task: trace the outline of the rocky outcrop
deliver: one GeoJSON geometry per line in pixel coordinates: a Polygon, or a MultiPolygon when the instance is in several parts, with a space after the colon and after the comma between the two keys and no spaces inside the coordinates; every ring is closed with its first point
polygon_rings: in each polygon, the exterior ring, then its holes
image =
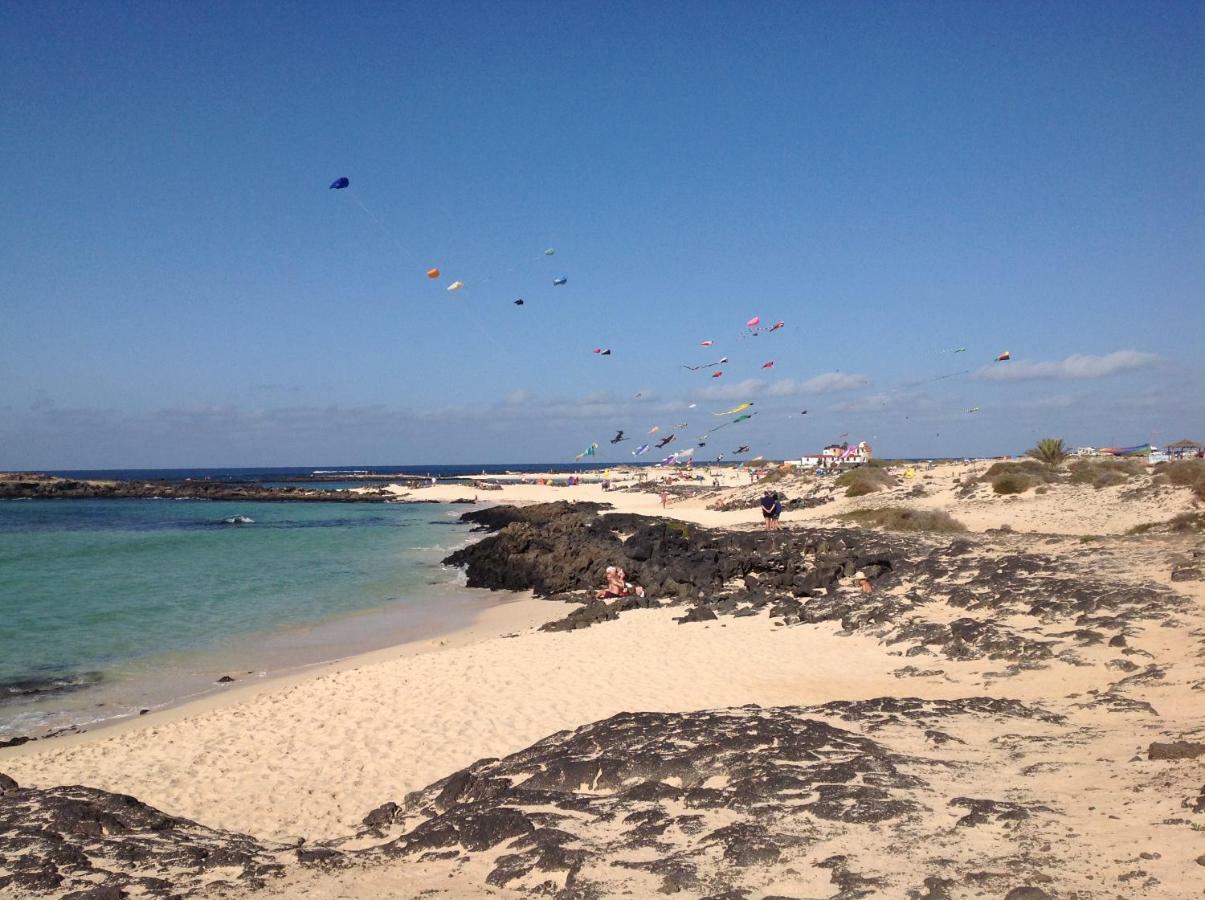
{"type": "Polygon", "coordinates": [[[140,896],[175,897],[213,891],[223,884],[250,889],[261,887],[285,869],[281,859],[286,848],[269,846],[247,836],[207,828],[189,820],[165,814],[131,797],[79,786],[38,789],[19,788],[9,777],[0,778],[0,895],[106,897],[140,896]]]}
{"type": "Polygon", "coordinates": [[[271,488],[249,483],[225,483],[205,481],[111,481],[81,480],[39,475],[21,476],[0,477],[0,499],[174,499],[315,502],[391,502],[397,496],[382,489],[366,492],[356,492],[345,490],[326,490],[292,487],[271,488]]]}
{"type": "Polygon", "coordinates": [[[625,713],[571,732],[558,733],[506,759],[481,761],[407,797],[403,805],[370,814],[371,831],[388,839],[376,851],[389,856],[449,859],[494,851],[488,884],[520,891],[534,891],[551,878],[587,897],[591,882],[582,869],[605,858],[619,882],[607,886],[607,896],[622,886],[646,896],[650,885],[661,891],[715,894],[741,883],[743,870],[771,865],[816,841],[827,823],[867,825],[907,819],[917,808],[907,793],[921,781],[903,770],[907,760],[871,739],[808,716],[805,710],[748,708],[687,713],[625,713]]]}
{"type": "MultiPolygon", "coordinates": [[[[1116,667],[1127,668],[1126,631],[1142,620],[1164,620],[1187,604],[1186,598],[1164,587],[1068,576],[1065,563],[1040,553],[983,554],[969,538],[944,541],[928,536],[906,536],[852,529],[783,530],[778,532],[718,530],[672,520],[606,512],[594,504],[559,503],[520,508],[500,507],[466,513],[461,519],[493,533],[444,559],[445,564],[465,567],[469,587],[522,590],[584,604],[547,630],[572,630],[602,624],[646,603],[593,600],[593,592],[605,582],[605,567],[616,563],[658,603],[690,606],[678,619],[682,624],[703,623],[725,616],[764,615],[782,625],[838,623],[844,632],[868,631],[911,656],[936,655],[952,660],[993,659],[1006,664],[990,677],[1005,677],[1058,660],[1074,661],[1077,649],[1105,643],[1120,652],[1116,667]],[[875,586],[869,595],[850,589],[847,578],[861,569],[875,586]],[[966,616],[929,618],[925,609],[932,603],[966,612],[966,616]],[[1017,617],[1030,620],[1027,626],[1016,625],[1017,617]]],[[[1123,681],[1092,701],[1116,710],[1142,711],[1147,705],[1128,701],[1123,681]]]]}

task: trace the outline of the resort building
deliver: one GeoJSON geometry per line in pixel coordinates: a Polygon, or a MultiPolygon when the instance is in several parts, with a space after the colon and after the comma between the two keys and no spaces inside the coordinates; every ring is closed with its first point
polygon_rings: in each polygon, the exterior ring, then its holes
{"type": "Polygon", "coordinates": [[[801,468],[810,469],[833,469],[854,467],[868,463],[872,457],[872,448],[867,442],[863,441],[855,445],[845,444],[839,445],[835,444],[827,446],[819,454],[805,455],[799,459],[798,464],[801,468]]]}

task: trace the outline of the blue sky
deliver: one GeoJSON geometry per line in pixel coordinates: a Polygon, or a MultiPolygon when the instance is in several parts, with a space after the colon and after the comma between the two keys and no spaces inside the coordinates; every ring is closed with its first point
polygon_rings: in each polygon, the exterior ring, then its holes
{"type": "Polygon", "coordinates": [[[691,421],[675,446],[687,447],[711,413],[750,399],[760,414],[709,441],[709,452],[745,443],[772,457],[798,456],[846,433],[891,456],[1015,453],[1048,434],[1095,445],[1205,437],[1203,374],[1205,20],[1197,3],[764,3],[66,4],[9,2],[0,7],[0,140],[8,176],[0,201],[0,468],[555,461],[580,451],[614,434],[691,421]],[[751,315],[787,324],[775,334],[744,335],[751,315]],[[718,380],[680,367],[730,357],[718,380]],[[352,179],[348,192],[326,188],[339,175],[352,179]]]}

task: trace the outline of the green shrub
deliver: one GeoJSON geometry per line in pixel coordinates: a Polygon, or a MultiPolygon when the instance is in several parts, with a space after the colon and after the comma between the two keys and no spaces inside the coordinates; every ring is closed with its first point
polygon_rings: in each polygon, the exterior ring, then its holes
{"type": "Polygon", "coordinates": [[[890,487],[894,484],[894,479],[882,468],[859,467],[842,472],[836,479],[835,486],[847,488],[845,495],[849,497],[858,497],[890,487]]]}
{"type": "Polygon", "coordinates": [[[1190,487],[1198,500],[1205,500],[1205,459],[1190,459],[1158,464],[1155,468],[1156,483],[1190,487]]]}
{"type": "Polygon", "coordinates": [[[877,526],[893,530],[935,532],[962,532],[966,530],[964,525],[945,512],[937,510],[919,510],[900,507],[882,507],[874,509],[856,510],[843,514],[838,518],[867,526],[877,526]]]}
{"type": "Polygon", "coordinates": [[[1097,489],[1114,486],[1126,483],[1128,477],[1124,473],[1117,471],[1103,471],[1093,482],[1093,487],[1097,489]]]}
{"type": "Polygon", "coordinates": [[[1046,438],[1039,441],[1035,447],[1027,451],[1026,455],[1048,465],[1055,466],[1064,461],[1069,455],[1067,447],[1061,438],[1046,438]]]}
{"type": "Polygon", "coordinates": [[[1175,533],[1200,533],[1205,532],[1205,513],[1199,512],[1184,512],[1165,522],[1156,522],[1140,524],[1129,529],[1126,534],[1135,535],[1140,535],[1155,531],[1175,533]]]}
{"type": "Polygon", "coordinates": [[[1143,474],[1145,468],[1142,462],[1133,459],[1119,460],[1103,460],[1085,459],[1073,462],[1069,467],[1069,481],[1076,484],[1091,484],[1095,487],[1100,488],[1124,483],[1131,477],[1143,474]]]}
{"type": "Polygon", "coordinates": [[[1021,494],[1034,485],[1028,476],[1018,473],[1007,473],[1000,476],[991,481],[993,491],[999,495],[1021,494]]]}
{"type": "Polygon", "coordinates": [[[1061,474],[1058,469],[1036,460],[1029,459],[1020,461],[1010,461],[994,463],[980,478],[981,481],[988,481],[993,483],[1000,477],[1006,475],[1017,475],[1027,478],[1031,483],[1046,482],[1055,482],[1060,480],[1061,474]]]}

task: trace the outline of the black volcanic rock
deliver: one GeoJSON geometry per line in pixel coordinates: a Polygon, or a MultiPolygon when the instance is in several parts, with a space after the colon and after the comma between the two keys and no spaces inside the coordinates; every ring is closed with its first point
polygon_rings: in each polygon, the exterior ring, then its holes
{"type": "Polygon", "coordinates": [[[574,875],[588,858],[608,857],[615,867],[644,870],[703,893],[730,889],[709,872],[769,865],[815,835],[816,822],[867,824],[906,819],[917,809],[905,793],[922,783],[899,768],[905,761],[871,739],[812,718],[797,708],[745,708],[691,713],[624,713],[577,730],[555,734],[520,752],[499,760],[484,760],[407,797],[395,819],[404,830],[375,851],[390,856],[417,857],[432,850],[454,850],[452,860],[506,845],[487,879],[490,884],[521,891],[534,889],[551,873],[574,875]],[[665,843],[670,833],[693,835],[684,847],[665,843]],[[619,831],[607,823],[626,822],[619,831]]]}
{"type": "Polygon", "coordinates": [[[1148,760],[1170,760],[1193,759],[1205,754],[1205,743],[1198,743],[1182,741],[1164,743],[1154,742],[1148,747],[1148,760]]]}
{"type": "Polygon", "coordinates": [[[186,819],[167,815],[129,796],[78,786],[23,790],[14,786],[0,793],[0,858],[8,874],[0,874],[0,894],[23,896],[48,893],[94,897],[131,895],[173,897],[204,893],[215,869],[238,869],[237,881],[246,888],[255,888],[282,872],[277,850],[244,835],[206,828],[186,819]]]}
{"type": "Polygon", "coordinates": [[[0,477],[0,499],[181,499],[311,502],[396,502],[396,496],[382,488],[371,491],[329,490],[295,487],[267,487],[253,483],[231,483],[187,480],[121,481],[79,480],[42,475],[0,477]]]}

